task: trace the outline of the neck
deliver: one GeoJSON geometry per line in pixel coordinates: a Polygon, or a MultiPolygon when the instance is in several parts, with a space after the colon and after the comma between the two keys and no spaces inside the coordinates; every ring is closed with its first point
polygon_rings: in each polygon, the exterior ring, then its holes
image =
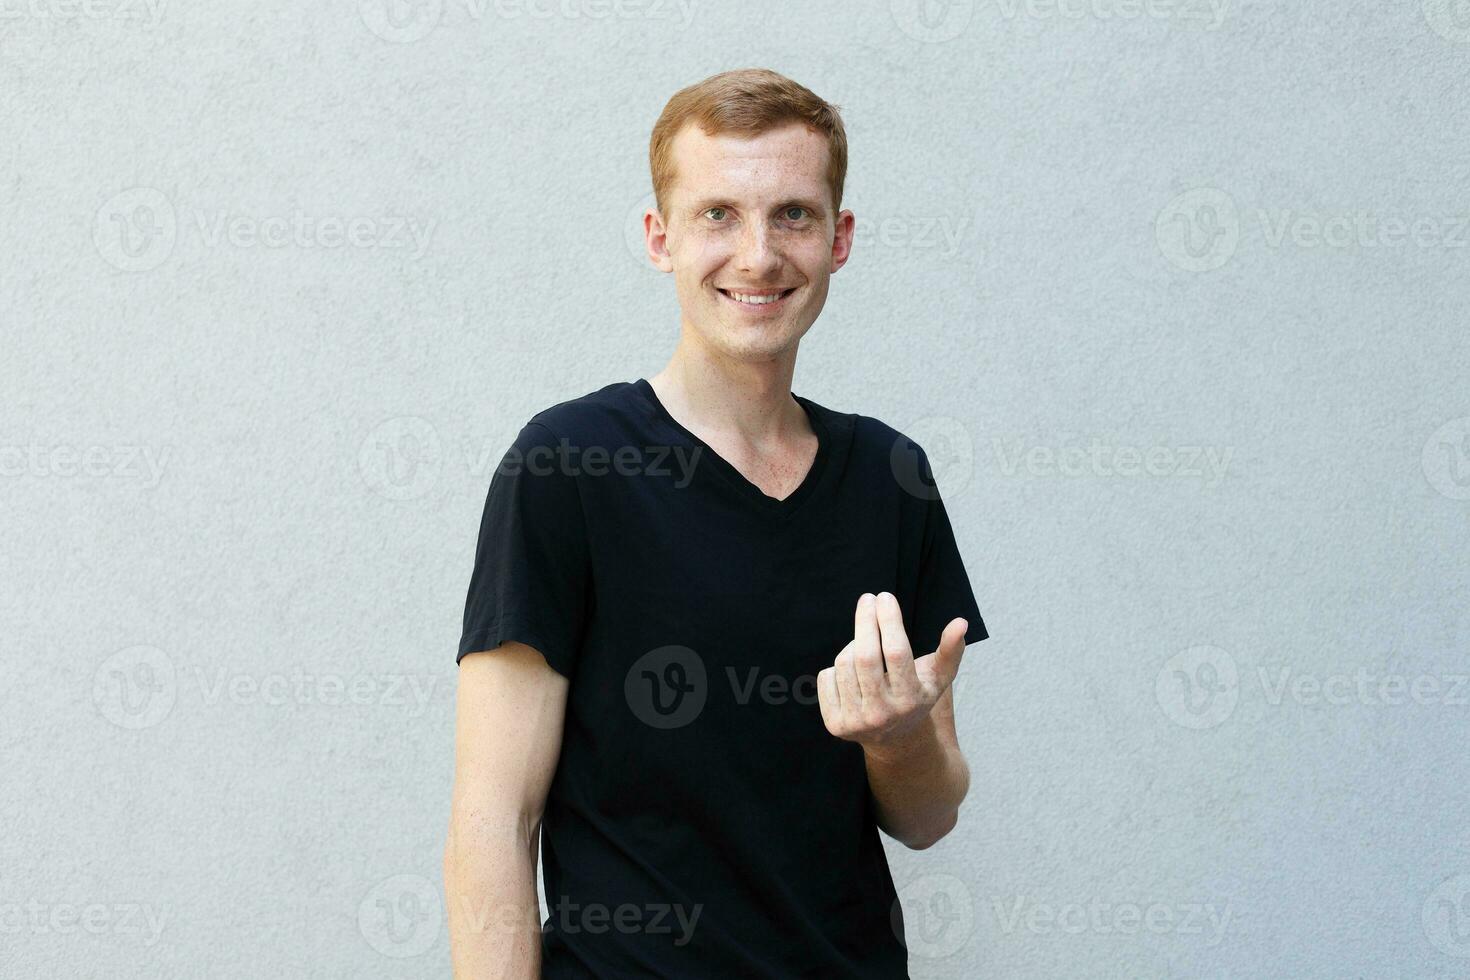
{"type": "Polygon", "coordinates": [[[805,410],[792,398],[791,387],[796,353],[760,362],[736,361],[720,357],[690,342],[682,337],[666,367],[648,380],[669,412],[689,429],[730,433],[757,445],[786,442],[812,432],[805,410]]]}

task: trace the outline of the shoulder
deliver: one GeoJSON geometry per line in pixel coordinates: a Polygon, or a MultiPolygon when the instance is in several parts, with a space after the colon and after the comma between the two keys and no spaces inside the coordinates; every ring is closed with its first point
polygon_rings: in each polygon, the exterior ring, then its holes
{"type": "Polygon", "coordinates": [[[852,449],[856,455],[869,458],[886,458],[896,452],[916,453],[923,457],[923,448],[906,433],[876,417],[854,412],[841,412],[807,400],[818,410],[825,421],[843,430],[849,436],[852,449]]]}
{"type": "Polygon", "coordinates": [[[923,447],[905,432],[875,417],[860,415],[856,415],[854,440],[860,442],[867,449],[887,454],[897,451],[908,451],[923,454],[923,447]]]}
{"type": "Polygon", "coordinates": [[[575,445],[595,445],[618,437],[619,433],[625,431],[636,409],[634,384],[621,380],[555,403],[534,413],[527,422],[527,427],[538,431],[537,438],[553,437],[552,441],[564,440],[575,445]]]}
{"type": "Polygon", "coordinates": [[[915,425],[901,428],[874,416],[855,412],[841,413],[823,407],[824,419],[838,419],[847,429],[850,448],[848,469],[871,486],[890,488],[898,498],[910,503],[924,503],[938,496],[931,451],[943,462],[965,449],[954,444],[956,436],[944,427],[925,423],[931,420],[919,419],[915,425]],[[935,444],[928,449],[920,442],[920,438],[935,444]]]}

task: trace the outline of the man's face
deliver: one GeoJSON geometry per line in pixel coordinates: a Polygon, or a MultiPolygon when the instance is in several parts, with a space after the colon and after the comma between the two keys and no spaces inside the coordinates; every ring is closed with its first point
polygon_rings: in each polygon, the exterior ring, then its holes
{"type": "Polygon", "coordinates": [[[828,150],[826,138],[797,122],[750,138],[705,135],[697,125],[687,125],[673,140],[675,176],[666,204],[669,213],[661,217],[653,208],[645,214],[645,234],[650,256],[661,270],[673,272],[684,323],[711,351],[743,361],[763,361],[791,351],[820,313],[826,299],[830,275],[847,262],[855,225],[851,210],[834,214],[826,173],[828,150]]]}

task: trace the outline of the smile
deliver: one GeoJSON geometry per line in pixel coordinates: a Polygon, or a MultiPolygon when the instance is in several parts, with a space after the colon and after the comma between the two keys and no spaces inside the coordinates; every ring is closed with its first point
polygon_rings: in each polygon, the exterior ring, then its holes
{"type": "Polygon", "coordinates": [[[786,300],[795,291],[795,287],[774,293],[767,291],[751,293],[738,292],[722,289],[718,290],[729,302],[747,311],[760,312],[771,312],[783,307],[786,300]]]}

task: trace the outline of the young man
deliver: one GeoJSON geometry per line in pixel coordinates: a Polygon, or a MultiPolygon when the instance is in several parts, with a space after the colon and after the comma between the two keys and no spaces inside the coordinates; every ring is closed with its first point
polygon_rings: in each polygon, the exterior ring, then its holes
{"type": "Polygon", "coordinates": [[[799,342],[823,308],[831,275],[848,260],[854,214],[839,210],[846,163],[845,132],[835,107],[770,70],[720,73],[674,95],[655,126],[649,151],[657,206],[644,215],[649,260],[673,276],[682,312],[681,336],[669,363],[653,378],[614,383],[539,412],[524,426],[489,484],[459,646],[456,780],[444,869],[456,977],[907,977],[902,916],[877,829],[913,848],[926,848],[952,829],[970,777],[955,734],[951,686],[965,646],[988,636],[922,448],[878,420],[825,407],[790,390],[799,342]],[[541,924],[535,882],[538,841],[543,845],[547,922],[541,924]]]}

